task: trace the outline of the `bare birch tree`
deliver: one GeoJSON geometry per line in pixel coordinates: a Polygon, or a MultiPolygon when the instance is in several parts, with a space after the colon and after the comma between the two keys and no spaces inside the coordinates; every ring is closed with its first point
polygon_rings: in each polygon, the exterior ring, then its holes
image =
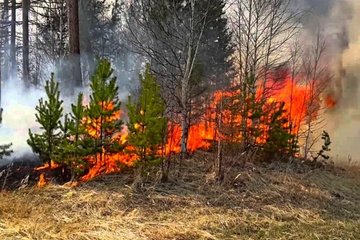
{"type": "Polygon", "coordinates": [[[128,32],[127,36],[132,44],[135,51],[149,60],[152,64],[153,70],[158,76],[171,113],[175,115],[179,115],[182,129],[181,146],[181,152],[183,157],[187,152],[187,143],[190,124],[191,85],[190,81],[198,55],[199,48],[203,33],[207,17],[207,10],[198,12],[196,6],[198,0],[191,0],[182,2],[174,1],[168,1],[134,0],[129,9],[129,16],[127,20],[128,32]]]}
{"type": "MultiPolygon", "coordinates": [[[[248,103],[256,100],[256,92],[259,86],[262,90],[261,100],[263,101],[268,97],[271,92],[271,84],[269,85],[270,72],[280,64],[288,60],[288,56],[284,54],[285,50],[288,46],[298,30],[299,19],[302,15],[300,11],[294,10],[291,5],[292,0],[235,0],[230,8],[230,12],[232,27],[236,49],[234,62],[237,69],[237,87],[240,91],[240,101],[242,104],[239,109],[241,113],[241,123],[240,131],[245,145],[249,144],[249,133],[248,124],[249,112],[255,111],[252,107],[253,103],[248,103]]],[[[252,119],[254,124],[256,124],[256,119],[252,119]]]]}
{"type": "Polygon", "coordinates": [[[321,116],[321,101],[320,99],[327,85],[330,81],[331,77],[329,74],[329,70],[324,58],[326,51],[326,43],[319,30],[314,41],[305,53],[303,60],[302,69],[304,78],[303,80],[306,85],[307,93],[305,105],[304,128],[298,135],[303,141],[303,153],[305,158],[309,158],[315,143],[321,138],[322,129],[324,126],[324,120],[321,116]]]}

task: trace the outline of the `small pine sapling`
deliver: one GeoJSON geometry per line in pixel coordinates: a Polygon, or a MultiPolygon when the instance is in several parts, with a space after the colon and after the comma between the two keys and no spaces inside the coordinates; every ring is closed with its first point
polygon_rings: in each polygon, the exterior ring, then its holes
{"type": "Polygon", "coordinates": [[[283,155],[293,155],[296,150],[297,146],[293,144],[294,135],[290,133],[290,129],[288,121],[286,117],[286,112],[284,109],[285,103],[281,101],[280,105],[274,103],[275,109],[269,115],[270,120],[267,127],[268,127],[267,136],[266,142],[264,146],[265,153],[267,153],[269,159],[278,154],[283,155]]]}
{"type": "Polygon", "coordinates": [[[69,119],[67,114],[65,118],[62,128],[64,138],[56,152],[56,161],[61,163],[69,167],[71,171],[73,180],[77,176],[81,175],[86,167],[86,163],[83,159],[93,153],[92,152],[93,140],[87,136],[86,123],[84,119],[86,115],[86,110],[83,104],[83,94],[79,93],[76,104],[72,104],[71,107],[72,111],[69,119]]]}
{"type": "Polygon", "coordinates": [[[327,160],[331,157],[325,153],[332,151],[330,150],[331,141],[329,133],[325,131],[323,131],[322,135],[322,139],[324,142],[321,149],[313,159],[315,163],[319,158],[324,158],[322,159],[327,160]]]}
{"type": "Polygon", "coordinates": [[[59,84],[54,80],[54,74],[51,74],[51,80],[46,82],[45,89],[47,97],[47,101],[41,98],[38,105],[36,108],[37,113],[35,114],[36,120],[40,125],[40,129],[42,130],[42,134],[34,133],[29,129],[29,138],[27,141],[28,145],[32,148],[33,152],[39,155],[41,162],[48,163],[51,167],[51,162],[53,155],[60,143],[62,139],[62,134],[60,121],[63,115],[63,108],[62,106],[63,102],[60,98],[59,84]]]}
{"type": "Polygon", "coordinates": [[[160,89],[153,74],[151,74],[149,65],[147,65],[144,74],[140,76],[140,89],[138,98],[135,100],[130,98],[127,106],[129,118],[128,126],[129,132],[129,143],[135,147],[136,154],[140,157],[141,161],[155,160],[155,159],[160,146],[164,140],[167,124],[167,120],[164,115],[165,109],[165,103],[161,96],[160,89]]]}
{"type": "MultiPolygon", "coordinates": [[[[87,115],[88,127],[95,142],[94,145],[94,152],[96,155],[100,153],[106,153],[118,151],[122,149],[120,142],[115,139],[115,137],[121,135],[121,131],[123,123],[120,118],[120,111],[121,103],[118,97],[118,87],[116,83],[116,77],[113,77],[113,70],[109,61],[105,59],[101,59],[98,64],[96,71],[91,78],[90,88],[92,92],[90,96],[90,102],[87,111],[87,115]]],[[[102,161],[102,154],[100,154],[100,161],[102,161]]]]}

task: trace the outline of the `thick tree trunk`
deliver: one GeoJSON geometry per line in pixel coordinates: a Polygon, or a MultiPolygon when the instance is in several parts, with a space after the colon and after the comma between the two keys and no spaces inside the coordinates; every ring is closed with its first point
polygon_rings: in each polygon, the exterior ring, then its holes
{"type": "MultiPolygon", "coordinates": [[[[79,14],[80,34],[80,46],[83,57],[82,61],[83,67],[82,72],[88,74],[85,76],[90,76],[94,73],[96,66],[96,61],[93,51],[91,40],[92,40],[90,35],[91,29],[91,21],[89,21],[92,15],[91,2],[88,0],[80,0],[79,3],[80,5],[79,14]]],[[[86,79],[88,78],[84,76],[85,80],[86,79]]]]}
{"type": "Polygon", "coordinates": [[[78,87],[82,87],[81,65],[80,60],[80,51],[79,28],[79,7],[78,0],[67,0],[68,8],[68,13],[69,35],[69,71],[70,69],[69,76],[69,80],[70,82],[67,87],[78,87]]]}
{"type": "Polygon", "coordinates": [[[23,14],[23,63],[23,80],[26,86],[30,86],[30,77],[29,58],[29,16],[30,4],[30,0],[23,0],[22,4],[23,10],[22,8],[23,14]]]}
{"type": "Polygon", "coordinates": [[[10,75],[11,73],[12,78],[16,78],[17,67],[16,64],[16,0],[12,0],[11,3],[11,38],[10,53],[11,71],[10,75]]]}

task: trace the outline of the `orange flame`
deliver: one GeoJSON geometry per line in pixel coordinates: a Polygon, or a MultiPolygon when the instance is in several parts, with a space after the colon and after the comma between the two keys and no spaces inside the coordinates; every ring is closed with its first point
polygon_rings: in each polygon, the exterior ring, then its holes
{"type": "Polygon", "coordinates": [[[327,95],[325,99],[325,104],[328,109],[332,109],[335,108],[336,104],[337,106],[337,101],[332,97],[334,96],[328,95],[327,95]]]}
{"type": "Polygon", "coordinates": [[[51,170],[56,169],[60,167],[60,165],[55,162],[56,161],[51,160],[51,165],[48,164],[50,163],[45,163],[45,164],[39,167],[35,168],[36,171],[43,170],[51,170]]]}
{"type": "MultiPolygon", "coordinates": [[[[285,117],[288,119],[287,127],[291,126],[292,133],[298,132],[309,110],[308,102],[311,96],[307,86],[300,84],[289,77],[284,75],[282,80],[272,81],[268,81],[267,92],[268,96],[266,102],[262,105],[263,110],[270,111],[275,110],[278,103],[284,102],[285,117]]],[[[112,137],[112,140],[124,145],[124,149],[116,153],[108,152],[103,148],[102,152],[93,156],[89,156],[84,159],[88,166],[88,172],[79,180],[87,181],[101,174],[106,174],[119,172],[125,167],[131,167],[140,158],[134,152],[134,147],[128,144],[128,129],[124,126],[121,132],[112,137]]],[[[191,152],[201,149],[209,149],[214,141],[218,140],[220,134],[216,125],[218,114],[216,110],[220,103],[225,98],[233,97],[233,103],[240,103],[239,90],[233,91],[219,91],[214,93],[210,106],[198,122],[192,124],[189,129],[187,148],[191,152]]],[[[180,153],[181,149],[180,145],[182,130],[180,124],[169,121],[167,139],[164,146],[159,147],[158,154],[160,156],[180,153]]],[[[119,110],[116,113],[103,119],[93,119],[85,118],[84,121],[87,125],[88,134],[94,138],[100,138],[100,127],[101,121],[109,121],[120,120],[123,114],[119,110]]],[[[223,124],[241,124],[241,114],[224,109],[221,113],[223,124]]],[[[259,120],[259,129],[264,133],[256,140],[258,144],[266,143],[269,119],[263,115],[259,120]]],[[[325,104],[330,108],[335,106],[336,102],[330,96],[325,100],[325,104]]],[[[264,94],[264,90],[259,87],[256,93],[257,98],[261,99],[264,94]]],[[[110,111],[114,107],[112,103],[106,103],[104,107],[110,111]]],[[[246,125],[251,126],[255,120],[251,120],[250,117],[246,120],[246,125]]],[[[234,141],[242,141],[242,136],[234,136],[234,141]]],[[[318,114],[316,110],[310,117],[316,118],[318,114]]],[[[36,170],[43,170],[50,167],[45,165],[36,170]]],[[[40,175],[40,181],[46,182],[44,175],[40,175]]],[[[248,112],[249,116],[251,116],[252,112],[248,112]]],[[[56,166],[54,162],[51,167],[56,166]]],[[[317,98],[316,101],[321,101],[317,98]]]]}
{"type": "Polygon", "coordinates": [[[47,183],[47,181],[44,174],[45,173],[41,173],[39,177],[39,182],[38,180],[37,186],[40,188],[44,187],[47,183]]]}

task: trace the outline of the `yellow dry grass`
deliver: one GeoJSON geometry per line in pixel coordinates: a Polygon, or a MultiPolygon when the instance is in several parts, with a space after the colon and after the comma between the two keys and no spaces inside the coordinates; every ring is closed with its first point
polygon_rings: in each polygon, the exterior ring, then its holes
{"type": "Polygon", "coordinates": [[[184,168],[182,177],[167,183],[152,185],[145,185],[144,191],[134,191],[127,184],[131,183],[131,175],[108,176],[75,188],[50,185],[42,189],[29,188],[11,192],[0,193],[0,239],[39,239],[89,240],[136,239],[149,239],[153,240],[172,239],[321,239],[360,239],[360,173],[354,170],[338,171],[315,170],[305,173],[297,173],[285,166],[277,167],[272,169],[252,166],[232,172],[225,180],[226,184],[221,186],[210,181],[211,177],[203,170],[210,164],[203,162],[194,163],[189,161],[184,168]]]}

